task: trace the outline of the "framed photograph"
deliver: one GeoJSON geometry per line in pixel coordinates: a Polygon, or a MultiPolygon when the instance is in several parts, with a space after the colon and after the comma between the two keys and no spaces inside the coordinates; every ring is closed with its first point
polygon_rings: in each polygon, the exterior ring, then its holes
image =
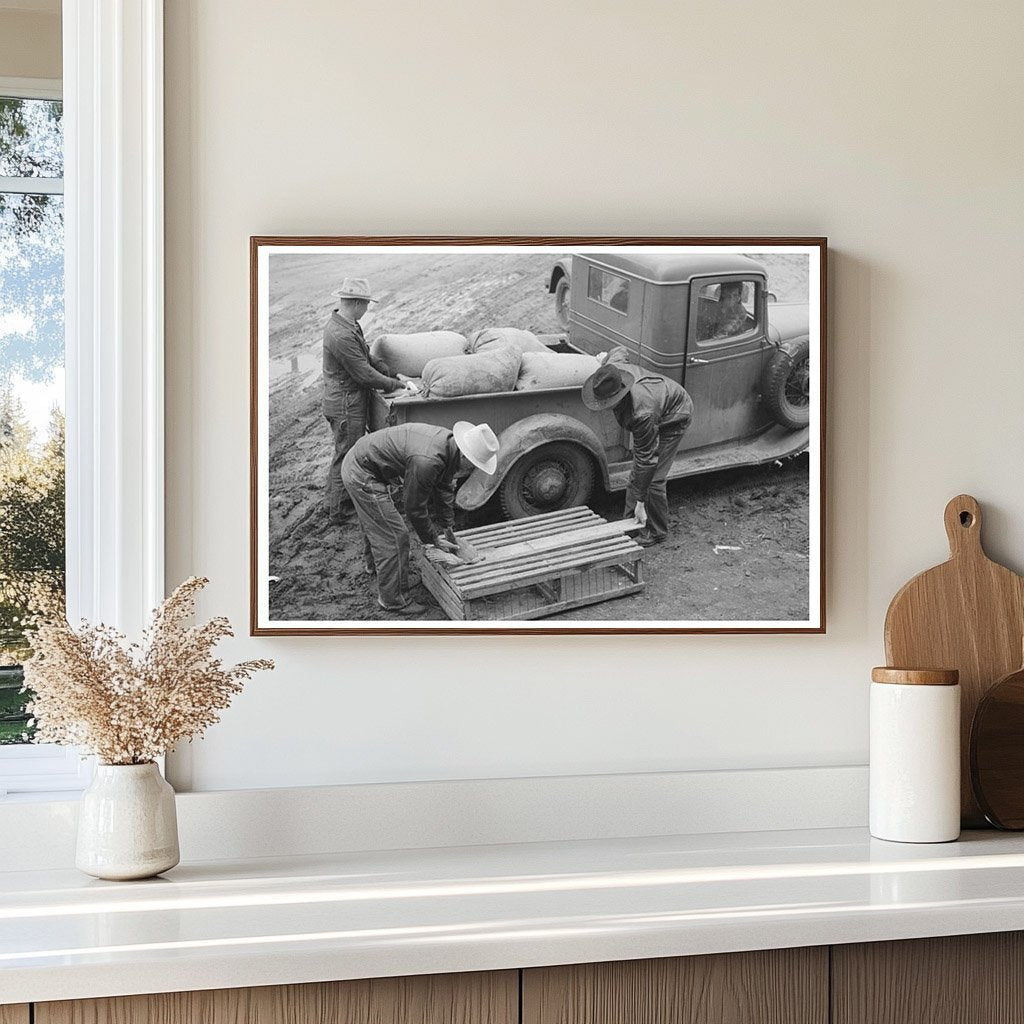
{"type": "Polygon", "coordinates": [[[251,242],[251,624],[252,634],[651,633],[820,633],[825,631],[824,484],[827,247],[825,238],[252,237],[251,242]]]}

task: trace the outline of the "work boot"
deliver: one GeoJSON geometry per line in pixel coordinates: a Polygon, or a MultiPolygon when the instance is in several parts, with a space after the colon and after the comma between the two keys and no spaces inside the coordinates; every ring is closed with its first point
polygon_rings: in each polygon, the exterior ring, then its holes
{"type": "Polygon", "coordinates": [[[667,539],[667,535],[658,535],[652,534],[648,529],[642,529],[634,538],[636,543],[645,548],[663,543],[667,539]]]}
{"type": "Polygon", "coordinates": [[[388,608],[378,601],[378,603],[382,610],[392,615],[403,617],[418,617],[427,611],[427,606],[412,600],[410,600],[403,605],[395,608],[388,608]]]}

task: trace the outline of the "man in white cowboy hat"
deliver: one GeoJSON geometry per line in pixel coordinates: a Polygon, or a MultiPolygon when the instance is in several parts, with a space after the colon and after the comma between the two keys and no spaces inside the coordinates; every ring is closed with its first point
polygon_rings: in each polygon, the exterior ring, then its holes
{"type": "Polygon", "coordinates": [[[663,375],[630,366],[626,348],[616,347],[606,356],[607,361],[582,385],[582,401],[591,410],[611,409],[619,425],[631,433],[633,442],[633,463],[626,494],[625,513],[634,516],[645,526],[636,539],[644,547],[663,542],[668,534],[667,478],[684,432],[693,417],[693,401],[682,386],[663,375]]]}
{"type": "Polygon", "coordinates": [[[323,347],[324,413],[332,433],[334,451],[327,478],[327,503],[332,523],[342,523],[354,510],[341,477],[341,467],[345,456],[355,442],[366,433],[370,399],[373,390],[394,391],[404,387],[385,365],[371,356],[359,321],[373,301],[368,282],[361,278],[345,278],[340,286],[338,304],[324,329],[323,347]]]}
{"type": "Polygon", "coordinates": [[[497,468],[499,441],[487,424],[474,425],[460,420],[452,429],[417,423],[388,427],[367,435],[357,441],[343,460],[342,477],[364,533],[364,552],[367,564],[377,575],[378,603],[386,612],[405,617],[420,616],[427,608],[409,597],[409,531],[392,498],[389,488],[403,486],[405,512],[422,542],[459,556],[459,546],[454,536],[455,494],[458,482],[477,468],[491,476],[497,468]]]}

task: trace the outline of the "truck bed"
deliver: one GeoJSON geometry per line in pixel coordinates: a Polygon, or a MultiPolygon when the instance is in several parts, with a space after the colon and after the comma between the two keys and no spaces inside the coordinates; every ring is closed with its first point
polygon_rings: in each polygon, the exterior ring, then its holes
{"type": "MultiPolygon", "coordinates": [[[[600,477],[609,491],[616,492],[626,488],[631,470],[630,436],[620,428],[611,411],[594,412],[583,405],[580,387],[501,392],[450,398],[429,399],[408,395],[386,397],[377,393],[370,413],[370,429],[376,430],[386,426],[415,422],[450,428],[459,420],[488,423],[498,436],[515,423],[528,417],[546,414],[571,417],[589,426],[604,447],[605,465],[599,467],[600,477]]],[[[732,468],[764,464],[796,455],[806,450],[809,442],[809,429],[792,430],[771,423],[749,437],[687,450],[679,450],[668,479],[675,479],[732,468]]],[[[579,352],[561,336],[553,338],[546,339],[554,351],[579,352]]]]}

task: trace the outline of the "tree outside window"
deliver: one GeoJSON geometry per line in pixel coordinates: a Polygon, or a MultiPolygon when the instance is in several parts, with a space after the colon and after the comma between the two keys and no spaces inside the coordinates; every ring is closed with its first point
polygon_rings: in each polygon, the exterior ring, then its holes
{"type": "Polygon", "coordinates": [[[0,96],[0,745],[31,741],[32,727],[24,708],[29,695],[22,693],[20,662],[31,653],[31,633],[26,624],[34,611],[63,604],[65,577],[63,368],[64,237],[62,105],[59,101],[0,96]]]}

